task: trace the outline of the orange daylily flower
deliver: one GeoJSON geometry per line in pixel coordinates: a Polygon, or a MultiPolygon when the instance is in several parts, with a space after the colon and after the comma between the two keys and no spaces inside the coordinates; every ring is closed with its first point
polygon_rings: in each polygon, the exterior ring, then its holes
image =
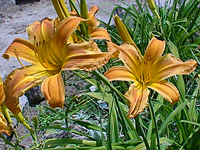
{"type": "MultiPolygon", "coordinates": [[[[63,81],[61,74],[61,71],[66,70],[75,70],[77,69],[89,71],[94,70],[106,64],[112,55],[112,52],[101,52],[96,43],[91,40],[87,42],[86,41],[79,44],[75,43],[69,43],[69,39],[71,35],[77,27],[81,22],[90,21],[79,17],[69,17],[64,20],[55,28],[54,24],[54,20],[46,18],[40,22],[35,22],[28,26],[27,30],[29,38],[29,41],[20,38],[16,38],[3,55],[3,57],[7,59],[11,56],[13,57],[17,57],[20,63],[21,63],[19,59],[22,59],[32,64],[24,66],[11,72],[6,79],[4,83],[4,88],[6,97],[5,101],[5,105],[15,114],[20,113],[19,102],[19,97],[23,95],[25,91],[29,90],[29,89],[41,84],[41,90],[45,97],[48,102],[52,108],[59,107],[63,107],[65,96],[65,89],[63,81]]],[[[98,36],[91,36],[91,38],[96,38],[107,39],[107,32],[102,31],[98,36]]]]}
{"type": "Polygon", "coordinates": [[[120,51],[119,55],[119,59],[123,62],[125,66],[116,66],[109,69],[105,74],[105,75],[110,81],[117,80],[133,81],[134,83],[130,85],[129,90],[125,94],[130,103],[128,117],[134,118],[137,115],[147,106],[148,97],[150,92],[148,88],[154,90],[160,94],[168,101],[172,104],[178,101],[180,96],[179,92],[175,86],[171,83],[165,80],[170,77],[176,75],[180,75],[189,74],[194,71],[197,66],[197,62],[194,60],[190,60],[183,62],[179,59],[175,58],[172,54],[167,54],[163,56],[162,55],[164,51],[165,47],[165,41],[161,41],[155,38],[153,38],[147,47],[144,57],[140,55],[134,46],[130,44],[122,44],[120,47],[110,42],[109,41],[108,46],[110,50],[118,50],[120,51]]]}
{"type": "Polygon", "coordinates": [[[4,101],[5,97],[3,86],[3,83],[0,75],[0,133],[3,132],[4,132],[9,135],[11,134],[11,130],[9,126],[8,127],[8,123],[4,116],[2,112],[2,110],[1,106],[4,101]]]}
{"type": "Polygon", "coordinates": [[[1,111],[1,106],[0,109],[0,133],[4,132],[8,135],[11,135],[11,130],[9,126],[8,127],[8,123],[1,111]]]}

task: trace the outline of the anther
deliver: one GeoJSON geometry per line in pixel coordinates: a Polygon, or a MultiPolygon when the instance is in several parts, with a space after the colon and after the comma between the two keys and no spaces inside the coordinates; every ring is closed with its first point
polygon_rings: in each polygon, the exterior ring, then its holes
{"type": "Polygon", "coordinates": [[[148,75],[147,80],[150,81],[150,76],[149,77],[148,75]]]}
{"type": "Polygon", "coordinates": [[[25,69],[30,70],[25,66],[24,66],[20,59],[19,59],[16,48],[14,46],[14,51],[17,59],[21,66],[25,69]]]}
{"type": "Polygon", "coordinates": [[[34,34],[34,41],[36,41],[36,36],[34,34]]]}
{"type": "Polygon", "coordinates": [[[39,44],[38,43],[37,41],[35,44],[37,48],[39,44]]]}

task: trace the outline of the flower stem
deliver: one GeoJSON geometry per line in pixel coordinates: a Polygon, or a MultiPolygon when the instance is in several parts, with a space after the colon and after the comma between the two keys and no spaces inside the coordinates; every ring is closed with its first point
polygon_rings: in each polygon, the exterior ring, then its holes
{"type": "Polygon", "coordinates": [[[135,118],[136,125],[136,129],[137,127],[140,132],[142,136],[147,150],[150,150],[149,144],[145,135],[144,130],[143,130],[139,121],[139,116],[138,114],[135,118]]]}
{"type": "Polygon", "coordinates": [[[80,11],[79,11],[74,2],[74,0],[69,0],[70,5],[76,12],[79,17],[81,17],[80,11]]]}
{"type": "Polygon", "coordinates": [[[70,16],[69,12],[66,5],[65,6],[65,1],[63,0],[52,0],[53,5],[57,13],[59,18],[61,19],[59,20],[62,20],[70,16]]]}
{"type": "Polygon", "coordinates": [[[8,108],[3,104],[0,106],[2,107],[2,111],[5,117],[8,122],[8,124],[12,124],[12,120],[9,113],[8,108]]]}
{"type": "Polygon", "coordinates": [[[2,138],[6,144],[11,145],[9,146],[15,147],[15,144],[12,143],[3,136],[1,132],[0,134],[0,138],[2,138]]]}
{"type": "Polygon", "coordinates": [[[14,116],[17,120],[18,122],[23,124],[29,131],[32,137],[35,142],[35,145],[38,146],[37,137],[36,132],[28,125],[24,119],[24,118],[21,112],[17,114],[14,114],[14,116]]]}
{"type": "Polygon", "coordinates": [[[106,77],[97,70],[92,71],[94,72],[90,72],[99,78],[100,79],[113,90],[121,97],[123,101],[127,104],[128,102],[127,98],[117,89],[112,85],[106,77]]]}
{"type": "Polygon", "coordinates": [[[151,118],[153,119],[152,123],[153,129],[155,129],[156,138],[157,140],[158,150],[160,150],[160,143],[159,138],[158,129],[155,116],[155,111],[154,113],[153,107],[151,101],[152,100],[149,100],[149,104],[150,108],[151,118]]]}
{"type": "Polygon", "coordinates": [[[13,128],[12,123],[13,123],[9,112],[7,107],[3,104],[2,104],[1,108],[2,106],[2,111],[8,123],[8,125],[14,134],[16,138],[16,142],[18,146],[20,142],[20,141],[17,134],[16,130],[13,128]]]}
{"type": "Polygon", "coordinates": [[[32,137],[35,142],[36,148],[38,146],[37,137],[37,136],[34,130],[24,121],[22,124],[30,131],[32,137]]]}
{"type": "Polygon", "coordinates": [[[115,23],[116,27],[117,30],[121,38],[124,43],[131,43],[136,49],[139,55],[141,55],[141,53],[139,49],[131,37],[126,27],[119,17],[120,16],[115,15],[114,18],[115,23]]]}

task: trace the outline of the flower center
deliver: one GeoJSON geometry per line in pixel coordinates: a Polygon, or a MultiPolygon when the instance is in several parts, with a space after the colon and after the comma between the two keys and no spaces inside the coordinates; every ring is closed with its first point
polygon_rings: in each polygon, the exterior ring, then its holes
{"type": "Polygon", "coordinates": [[[59,62],[54,55],[51,50],[51,48],[48,44],[48,40],[38,41],[36,41],[36,36],[34,36],[34,49],[36,58],[38,59],[42,66],[48,70],[55,71],[55,72],[59,72],[62,66],[62,63],[59,62]]]}
{"type": "Polygon", "coordinates": [[[143,84],[144,84],[148,83],[151,79],[151,64],[152,66],[151,61],[143,60],[140,65],[140,76],[139,81],[143,84]]]}

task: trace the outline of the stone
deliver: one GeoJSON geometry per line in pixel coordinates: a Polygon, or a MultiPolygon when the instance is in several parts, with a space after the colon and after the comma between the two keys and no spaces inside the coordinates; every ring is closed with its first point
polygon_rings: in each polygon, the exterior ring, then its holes
{"type": "Polygon", "coordinates": [[[37,86],[25,92],[25,96],[27,97],[29,104],[29,106],[34,107],[38,104],[45,100],[45,99],[42,93],[41,94],[40,86],[37,86]]]}
{"type": "Polygon", "coordinates": [[[28,101],[27,97],[24,95],[20,97],[19,98],[19,104],[22,111],[25,105],[28,101]]]}
{"type": "Polygon", "coordinates": [[[39,2],[41,0],[8,0],[17,5],[23,4],[32,3],[36,1],[39,2]]]}

